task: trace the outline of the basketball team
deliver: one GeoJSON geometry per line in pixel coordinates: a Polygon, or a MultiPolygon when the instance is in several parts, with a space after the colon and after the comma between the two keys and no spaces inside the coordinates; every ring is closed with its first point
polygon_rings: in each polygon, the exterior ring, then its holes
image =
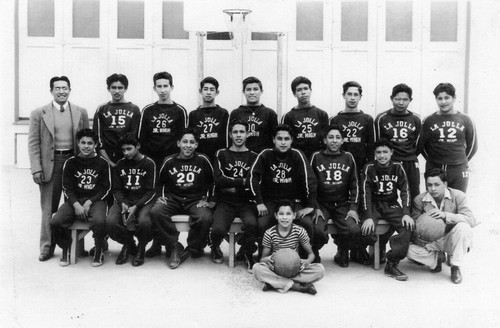
{"type": "Polygon", "coordinates": [[[200,83],[201,106],[189,113],[172,99],[173,77],[167,71],[154,74],[152,86],[159,99],[142,110],[124,97],[130,83],[124,74],[113,74],[105,80],[112,99],[96,108],[91,131],[86,110],[68,101],[72,84],[66,75],[50,79],[51,102],[31,112],[29,132],[29,154],[33,180],[40,188],[42,212],[39,261],[47,261],[53,256],[56,244],[62,249],[61,266],[69,266],[72,257],[87,255],[70,253],[72,240],[69,227],[77,220],[90,223],[95,245],[90,251],[92,267],[102,266],[109,239],[123,245],[115,263],[121,265],[131,260],[132,266],[140,266],[149,258],[165,254],[167,265],[173,270],[190,258],[200,258],[208,244],[213,263],[223,264],[223,253],[220,247],[235,218],[241,218],[243,232],[239,235],[237,259],[244,262],[256,279],[264,283],[263,290],[275,290],[282,293],[292,290],[315,295],[316,290],[313,284],[324,276],[325,270],[321,263],[320,250],[329,241],[328,226],[335,231],[331,236],[338,249],[333,261],[341,268],[347,268],[351,261],[367,266],[377,260],[385,265],[385,275],[404,282],[409,277],[398,268],[398,263],[406,257],[416,264],[428,266],[431,272],[440,272],[445,261],[451,266],[451,282],[458,284],[463,280],[460,270],[472,241],[472,229],[477,223],[467,203],[466,191],[469,177],[468,163],[477,151],[477,135],[472,119],[455,108],[455,87],[449,83],[440,83],[433,90],[438,110],[424,119],[407,109],[412,101],[412,89],[404,83],[394,86],[390,95],[393,106],[373,118],[358,108],[363,90],[359,83],[350,80],[343,85],[345,108],[332,117],[311,103],[312,82],[301,75],[292,81],[290,88],[298,103],[279,120],[275,111],[262,104],[263,84],[257,77],[247,77],[241,84],[246,103],[229,112],[215,103],[220,84],[214,77],[206,77],[200,83]],[[181,245],[173,216],[188,214],[190,227],[186,245],[181,245]],[[426,159],[424,192],[420,193],[419,153],[426,159]],[[379,240],[381,254],[369,254],[367,248],[379,240]],[[389,227],[387,231],[377,234],[378,221],[389,227]],[[59,207],[61,193],[66,201],[59,207]]]}

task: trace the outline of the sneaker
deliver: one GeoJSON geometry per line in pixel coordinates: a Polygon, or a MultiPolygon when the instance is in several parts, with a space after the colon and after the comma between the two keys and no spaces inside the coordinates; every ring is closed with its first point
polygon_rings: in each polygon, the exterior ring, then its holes
{"type": "Polygon", "coordinates": [[[393,262],[387,261],[384,271],[384,272],[386,276],[394,278],[399,281],[404,281],[408,280],[408,276],[399,270],[397,266],[398,264],[393,262]]]}
{"type": "Polygon", "coordinates": [[[190,254],[191,252],[190,256],[195,259],[198,258],[202,257],[204,255],[204,251],[203,249],[199,250],[191,248],[189,248],[190,250],[190,254]]]}
{"type": "Polygon", "coordinates": [[[70,253],[69,248],[67,248],[62,250],[62,256],[60,259],[59,265],[62,267],[66,267],[66,266],[70,265],[70,253]]]}
{"type": "MultiPolygon", "coordinates": [[[[109,247],[108,240],[109,236],[107,236],[104,238],[102,251],[104,252],[108,251],[109,247]]],[[[95,246],[89,250],[89,254],[90,256],[94,256],[95,254],[95,246]]]]}
{"type": "Polygon", "coordinates": [[[219,246],[211,246],[211,252],[212,260],[214,263],[219,264],[223,263],[223,254],[219,246]]]}
{"type": "Polygon", "coordinates": [[[94,267],[98,267],[103,265],[104,259],[103,249],[99,248],[96,248],[94,252],[93,259],[91,263],[91,266],[94,267]]]}
{"type": "Polygon", "coordinates": [[[311,283],[305,283],[300,285],[300,292],[303,293],[307,293],[313,295],[317,294],[317,290],[316,290],[314,285],[311,283]]]}
{"type": "Polygon", "coordinates": [[[247,272],[252,273],[253,273],[253,270],[252,270],[255,263],[253,259],[253,254],[245,253],[243,253],[243,260],[247,267],[247,272]]]}

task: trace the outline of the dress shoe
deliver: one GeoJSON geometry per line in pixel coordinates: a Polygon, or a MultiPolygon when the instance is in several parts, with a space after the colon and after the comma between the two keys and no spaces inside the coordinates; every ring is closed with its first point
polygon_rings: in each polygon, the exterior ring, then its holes
{"type": "Polygon", "coordinates": [[[334,257],[334,259],[333,259],[336,264],[343,268],[347,268],[349,265],[349,255],[348,250],[338,249],[337,253],[334,257]]]}
{"type": "Polygon", "coordinates": [[[161,247],[161,243],[156,239],[153,239],[153,242],[150,248],[146,251],[145,256],[145,257],[150,258],[161,255],[162,251],[161,247]]]}
{"type": "Polygon", "coordinates": [[[51,257],[52,259],[53,253],[52,254],[48,253],[41,253],[39,256],[39,261],[46,261],[50,259],[51,257]]]}
{"type": "Polygon", "coordinates": [[[434,273],[438,273],[442,271],[442,263],[445,261],[446,257],[445,253],[443,252],[439,252],[438,254],[437,263],[436,267],[429,272],[434,273]]]}
{"type": "Polygon", "coordinates": [[[173,246],[171,248],[171,256],[170,256],[168,264],[171,269],[175,269],[176,268],[180,265],[181,261],[181,253],[182,255],[184,249],[182,245],[178,242],[173,246]]]}
{"type": "Polygon", "coordinates": [[[384,271],[385,275],[394,278],[399,281],[404,281],[408,280],[408,276],[398,269],[398,263],[387,261],[384,271]]]}
{"type": "Polygon", "coordinates": [[[222,264],[223,262],[223,254],[220,248],[220,246],[213,246],[212,244],[211,248],[211,252],[212,262],[216,263],[217,264],[222,264]]]}
{"type": "Polygon", "coordinates": [[[191,248],[190,247],[190,251],[191,255],[190,256],[194,259],[202,257],[204,255],[204,251],[203,249],[199,250],[191,248]]]}
{"type": "Polygon", "coordinates": [[[451,269],[451,281],[455,284],[460,284],[462,281],[462,276],[460,270],[458,266],[452,266],[451,269]]]}
{"type": "Polygon", "coordinates": [[[66,267],[66,266],[70,265],[70,253],[69,248],[66,248],[62,250],[62,256],[60,259],[59,265],[62,267],[66,267]]]}
{"type": "Polygon", "coordinates": [[[115,263],[118,265],[120,265],[126,263],[128,260],[129,252],[129,248],[127,245],[123,245],[121,250],[117,258],[115,263]]]}
{"type": "Polygon", "coordinates": [[[367,266],[370,264],[370,256],[366,250],[365,248],[357,248],[350,251],[350,257],[351,261],[367,266]]]}
{"type": "Polygon", "coordinates": [[[135,257],[132,262],[132,266],[142,266],[140,265],[144,264],[145,258],[145,245],[139,245],[137,251],[137,253],[135,257]]]}
{"type": "Polygon", "coordinates": [[[268,283],[264,283],[262,290],[265,291],[270,291],[275,289],[268,283]]]}

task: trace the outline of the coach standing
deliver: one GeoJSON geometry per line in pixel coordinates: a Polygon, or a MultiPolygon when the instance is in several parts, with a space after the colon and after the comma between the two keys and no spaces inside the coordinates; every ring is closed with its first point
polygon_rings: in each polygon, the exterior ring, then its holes
{"type": "Polygon", "coordinates": [[[66,76],[56,77],[50,79],[50,91],[53,97],[53,102],[36,109],[31,113],[30,118],[28,145],[31,169],[34,182],[40,186],[42,215],[41,222],[40,245],[39,261],[46,261],[53,256],[55,244],[51,237],[51,232],[49,223],[52,215],[58,210],[62,189],[62,174],[64,162],[76,152],[76,134],[80,129],[89,128],[88,115],[85,109],[68,102],[68,98],[71,92],[70,80],[66,76]]]}

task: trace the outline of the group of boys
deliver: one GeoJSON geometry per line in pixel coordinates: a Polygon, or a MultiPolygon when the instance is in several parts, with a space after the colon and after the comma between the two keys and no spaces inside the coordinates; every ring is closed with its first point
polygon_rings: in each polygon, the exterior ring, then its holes
{"type": "MultiPolygon", "coordinates": [[[[75,218],[90,222],[95,239],[92,266],[102,266],[108,237],[123,245],[115,263],[126,263],[130,255],[134,256],[132,265],[141,266],[147,258],[161,254],[164,245],[169,267],[174,269],[189,257],[200,257],[209,243],[213,262],[222,264],[223,256],[220,246],[235,217],[241,218],[243,225],[238,256],[246,262],[249,272],[265,265],[272,270],[272,254],[278,250],[270,240],[287,238],[282,232],[297,231],[294,247],[304,260],[300,275],[306,275],[306,269],[321,262],[319,251],[328,241],[327,222],[331,219],[337,232],[333,237],[338,249],[333,261],[341,267],[348,267],[350,260],[367,265],[374,261],[365,249],[376,241],[376,224],[381,219],[388,221],[391,229],[380,237],[381,250],[380,261],[387,262],[384,274],[404,281],[408,277],[398,269],[398,262],[407,256],[438,271],[443,250],[451,255],[452,282],[461,282],[459,266],[470,245],[471,233],[468,229],[476,223],[465,202],[468,175],[468,162],[477,150],[477,139],[474,125],[468,116],[454,109],[455,90],[450,83],[440,83],[433,91],[440,110],[423,120],[408,110],[413,90],[405,84],[396,84],[391,93],[392,108],[378,115],[375,119],[358,109],[363,89],[353,80],[342,85],[345,109],[329,120],[327,113],[311,104],[312,82],[299,75],[290,85],[298,104],[284,115],[279,125],[276,112],[261,103],[262,82],[253,76],[243,80],[243,92],[247,103],[230,112],[214,103],[220,83],[210,76],[200,82],[201,106],[189,113],[172,99],[173,79],[168,72],[154,74],[153,82],[158,101],[145,107],[141,114],[137,106],[124,100],[129,81],[123,74],[113,74],[105,80],[112,99],[98,108],[94,117],[94,130],[89,130],[86,111],[68,102],[70,83],[66,77],[55,77],[49,82],[54,102],[32,112],[30,123],[29,149],[33,179],[40,186],[42,197],[41,262],[53,256],[55,242],[63,249],[60,265],[65,266],[70,263],[69,247],[71,240],[68,229],[75,218]],[[448,234],[435,243],[414,244],[412,231],[419,214],[430,211],[435,219],[445,219],[448,234]],[[178,240],[179,234],[172,219],[175,214],[189,214],[190,229],[185,248],[178,240]],[[417,157],[419,153],[426,158],[426,194],[419,193],[420,176],[417,157]],[[59,208],[58,183],[62,188],[66,202],[59,208]],[[445,201],[457,195],[461,203],[454,207],[445,201]],[[290,210],[299,229],[287,223],[290,210]],[[257,250],[260,263],[254,264],[254,254],[257,250]],[[392,249],[385,254],[387,241],[392,249]],[[282,208],[284,198],[291,202],[282,208]],[[152,240],[152,247],[146,251],[146,245],[152,240]]],[[[258,274],[256,278],[281,292],[291,289],[315,294],[314,286],[306,279],[291,281],[266,280],[269,275],[258,274]]],[[[315,267],[311,280],[315,281],[322,277],[325,268],[315,267]]]]}

